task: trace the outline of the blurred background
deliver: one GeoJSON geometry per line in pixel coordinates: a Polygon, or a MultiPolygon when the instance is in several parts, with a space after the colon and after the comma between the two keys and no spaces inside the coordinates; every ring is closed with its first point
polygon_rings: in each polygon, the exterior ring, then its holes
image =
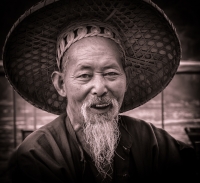
{"type": "MultiPolygon", "coordinates": [[[[182,56],[180,65],[177,73],[171,82],[163,92],[144,105],[133,110],[126,112],[125,114],[148,121],[161,128],[163,128],[176,138],[195,147],[198,158],[200,154],[200,73],[200,8],[198,4],[198,0],[151,0],[155,3],[162,9],[175,26],[181,42],[182,50],[182,56]]],[[[0,56],[0,173],[3,175],[5,167],[10,156],[13,151],[23,140],[28,134],[54,119],[57,116],[38,109],[29,104],[23,99],[12,89],[4,75],[2,58],[0,56]]],[[[37,0],[1,0],[0,5],[0,23],[1,27],[0,32],[0,55],[2,55],[2,49],[7,34],[14,23],[23,13],[33,5],[39,1],[37,0]]],[[[2,178],[0,182],[6,182],[6,180],[2,178]]]]}

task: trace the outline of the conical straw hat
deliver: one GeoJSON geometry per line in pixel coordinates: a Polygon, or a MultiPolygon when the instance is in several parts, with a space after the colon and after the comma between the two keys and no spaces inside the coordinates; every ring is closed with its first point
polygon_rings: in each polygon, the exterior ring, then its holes
{"type": "Polygon", "coordinates": [[[159,93],[167,86],[174,76],[179,65],[181,54],[180,43],[174,27],[163,11],[150,1],[146,0],[78,0],[68,1],[46,0],[38,3],[25,12],[15,23],[8,34],[5,43],[3,53],[3,64],[6,76],[13,87],[24,99],[33,105],[50,113],[59,114],[65,112],[67,101],[58,94],[53,85],[51,79],[52,72],[59,69],[56,62],[56,46],[57,38],[63,26],[69,23],[82,18],[91,19],[96,19],[113,27],[117,30],[121,41],[125,51],[126,59],[124,69],[126,73],[128,82],[128,88],[121,108],[121,112],[133,109],[145,103],[154,97],[159,93]]]}

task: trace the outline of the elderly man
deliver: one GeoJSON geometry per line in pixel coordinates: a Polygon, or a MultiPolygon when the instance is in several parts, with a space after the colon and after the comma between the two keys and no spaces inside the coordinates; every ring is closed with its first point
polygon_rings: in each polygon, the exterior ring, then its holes
{"type": "MultiPolygon", "coordinates": [[[[146,102],[165,88],[175,73],[180,59],[180,51],[178,39],[172,25],[160,10],[152,3],[139,0],[133,2],[113,0],[112,5],[107,1],[100,1],[96,4],[91,1],[80,1],[80,7],[76,7],[77,4],[64,4],[55,1],[55,7],[47,1],[43,11],[35,11],[28,22],[23,22],[15,29],[23,31],[12,33],[5,46],[4,65],[6,73],[13,86],[23,97],[34,105],[48,111],[61,114],[58,118],[29,135],[16,150],[10,161],[9,167],[12,182],[130,182],[148,180],[159,181],[163,179],[170,180],[190,178],[195,175],[194,166],[194,153],[193,148],[175,139],[162,129],[156,128],[153,124],[137,119],[122,115],[121,112],[131,109],[146,102]],[[49,42],[49,38],[45,38],[45,31],[42,39],[38,34],[32,39],[27,27],[34,29],[29,21],[36,21],[33,17],[38,17],[45,14],[46,18],[50,16],[48,8],[52,11],[57,8],[56,12],[66,6],[70,12],[74,7],[78,8],[92,8],[96,11],[95,7],[104,4],[114,10],[106,15],[102,14],[104,21],[87,12],[88,18],[84,13],[84,18],[77,16],[71,18],[66,25],[62,25],[63,29],[59,32],[57,42],[57,54],[56,58],[58,68],[51,72],[43,70],[45,59],[51,60],[50,45],[48,51],[43,45],[38,49],[38,45],[33,43],[39,39],[49,42]],[[37,77],[38,73],[47,74],[44,78],[40,78],[40,84],[36,83],[25,92],[26,86],[22,84],[24,80],[17,79],[24,76],[22,70],[16,73],[15,68],[17,61],[17,68],[21,68],[22,59],[28,72],[27,77],[33,73],[31,77],[25,79],[28,83],[32,83],[32,79],[37,77]],[[130,18],[130,22],[123,19],[125,27],[132,28],[121,28],[107,20],[119,15],[119,9],[125,5],[127,9],[122,12],[130,18]],[[14,46],[8,46],[15,43],[12,35],[23,37],[28,40],[27,45],[31,45],[32,52],[25,48],[19,53],[12,51],[19,48],[14,46]],[[155,14],[150,18],[158,27],[152,26],[148,16],[144,16],[143,11],[150,15],[155,14]],[[38,55],[46,55],[39,50],[46,51],[48,56],[38,61],[38,55]],[[53,84],[56,90],[43,87],[47,83],[53,84]],[[45,98],[44,103],[39,99],[40,94],[45,98]],[[23,23],[27,29],[25,34],[22,28],[23,23]],[[52,83],[47,79],[51,73],[52,83]],[[165,22],[167,26],[161,26],[156,23],[161,24],[165,22]],[[40,68],[33,68],[41,63],[40,68]],[[29,64],[32,64],[32,69],[29,69],[29,64]],[[17,73],[17,78],[11,78],[17,73]],[[141,94],[137,93],[138,87],[141,94]],[[9,53],[14,54],[11,58],[9,53]],[[144,21],[143,24],[138,18],[144,21]],[[137,15],[137,20],[133,17],[137,15]],[[37,88],[32,92],[32,88],[37,88]]],[[[31,8],[35,10],[41,8],[40,5],[31,8]]],[[[44,24],[50,23],[43,16],[44,24]]],[[[41,27],[49,30],[47,25],[41,27]]],[[[36,32],[41,32],[39,27],[36,32]]],[[[65,16],[60,12],[61,17],[65,16]]]]}

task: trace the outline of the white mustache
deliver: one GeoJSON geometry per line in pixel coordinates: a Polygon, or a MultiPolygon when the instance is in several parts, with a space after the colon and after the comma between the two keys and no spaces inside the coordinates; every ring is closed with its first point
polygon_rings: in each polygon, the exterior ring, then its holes
{"type": "Polygon", "coordinates": [[[114,103],[111,101],[115,100],[117,100],[109,97],[103,97],[105,98],[99,97],[95,97],[90,99],[86,102],[87,105],[85,106],[89,107],[93,106],[97,105],[95,106],[100,105],[98,106],[103,105],[109,105],[114,103]]]}

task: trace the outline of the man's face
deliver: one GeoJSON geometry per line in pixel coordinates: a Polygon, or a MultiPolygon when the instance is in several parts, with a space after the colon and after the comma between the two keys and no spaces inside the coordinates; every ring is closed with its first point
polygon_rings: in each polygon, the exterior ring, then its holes
{"type": "Polygon", "coordinates": [[[126,89],[126,77],[122,66],[121,59],[121,54],[115,42],[106,38],[96,37],[88,37],[90,38],[85,38],[73,44],[69,49],[67,55],[68,59],[68,63],[66,65],[64,79],[64,85],[68,102],[67,105],[67,112],[73,124],[73,120],[81,122],[82,116],[80,116],[81,112],[81,108],[85,102],[92,101],[86,108],[87,112],[92,115],[100,114],[105,114],[113,110],[113,104],[111,103],[111,99],[116,99],[120,108],[123,100],[126,89]]]}
{"type": "Polygon", "coordinates": [[[73,44],[64,56],[64,67],[63,82],[60,82],[63,87],[61,87],[62,95],[67,97],[67,113],[75,131],[83,130],[83,134],[81,134],[81,138],[86,142],[89,148],[89,152],[95,163],[97,169],[104,177],[107,173],[106,166],[110,167],[119,138],[118,118],[117,118],[124,96],[126,89],[126,77],[122,65],[122,54],[115,42],[107,38],[95,37],[88,37],[90,38],[85,38],[73,44]]]}

